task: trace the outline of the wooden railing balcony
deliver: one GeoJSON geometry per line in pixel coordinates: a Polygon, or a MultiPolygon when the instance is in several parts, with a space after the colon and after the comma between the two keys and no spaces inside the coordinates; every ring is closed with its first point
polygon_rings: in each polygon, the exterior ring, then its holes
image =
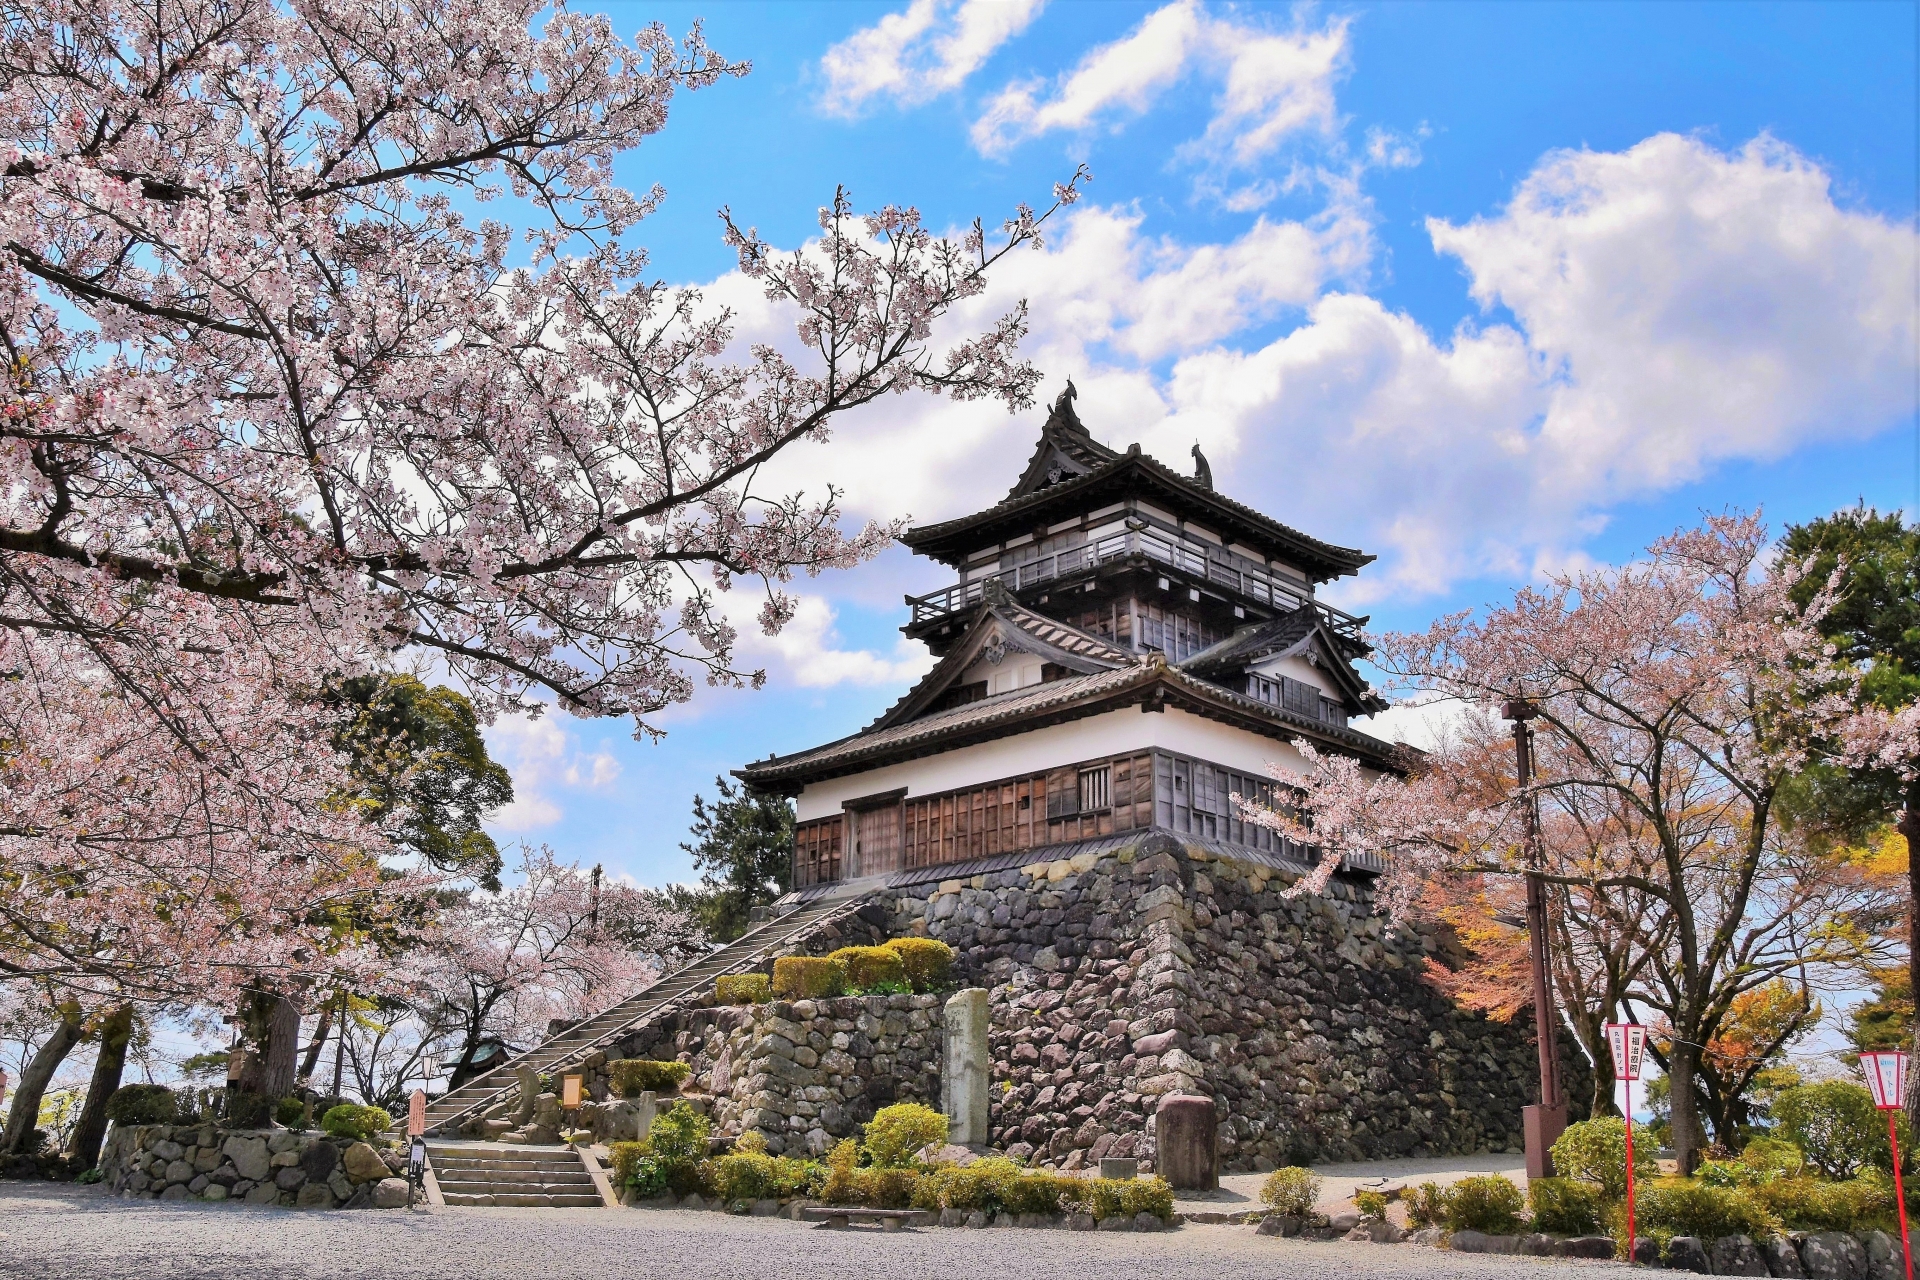
{"type": "Polygon", "coordinates": [[[1185,576],[1214,584],[1243,598],[1284,612],[1312,606],[1334,633],[1361,643],[1364,620],[1314,599],[1294,585],[1241,557],[1225,555],[1205,545],[1150,528],[1125,530],[925,595],[906,597],[915,627],[977,606],[988,581],[998,579],[1013,593],[1110,562],[1138,557],[1166,566],[1185,576]]]}

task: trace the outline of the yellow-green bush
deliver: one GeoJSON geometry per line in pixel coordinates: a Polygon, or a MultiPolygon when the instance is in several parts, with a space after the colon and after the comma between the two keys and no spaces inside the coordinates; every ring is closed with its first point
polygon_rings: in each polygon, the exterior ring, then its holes
{"type": "Polygon", "coordinates": [[[764,1003],[772,999],[771,980],[768,975],[759,973],[720,976],[716,981],[716,1001],[723,1005],[743,1005],[764,1003]]]}
{"type": "Polygon", "coordinates": [[[675,1091],[691,1072],[690,1064],[676,1061],[658,1061],[634,1059],[621,1059],[608,1063],[607,1071],[614,1090],[624,1098],[634,1098],[643,1092],[670,1093],[675,1091]]]}
{"type": "Polygon", "coordinates": [[[1746,1187],[1745,1195],[1793,1230],[1857,1232],[1872,1229],[1897,1229],[1896,1205],[1891,1180],[1869,1175],[1842,1182],[1818,1181],[1807,1177],[1779,1178],[1746,1187]]]}
{"type": "Polygon", "coordinates": [[[1383,1193],[1376,1191],[1361,1191],[1354,1196],[1355,1208],[1364,1219],[1381,1220],[1386,1217],[1389,1201],[1383,1193]]]}
{"type": "Polygon", "coordinates": [[[1502,1175],[1490,1174],[1464,1178],[1452,1185],[1447,1198],[1445,1225],[1449,1231],[1476,1231],[1496,1235],[1514,1234],[1521,1224],[1521,1215],[1525,1202],[1519,1187],[1502,1175]]]}
{"type": "Polygon", "coordinates": [[[856,1201],[866,1207],[889,1209],[909,1208],[921,1175],[911,1168],[871,1168],[856,1171],[856,1201]]]}
{"type": "Polygon", "coordinates": [[[1165,1219],[1174,1213],[1172,1189],[1158,1176],[1131,1180],[1097,1178],[1076,1180],[1069,1193],[1075,1206],[1097,1219],[1120,1216],[1129,1218],[1141,1212],[1147,1212],[1165,1219]]]}
{"type": "Polygon", "coordinates": [[[1312,1213],[1321,1191],[1322,1179],[1307,1168],[1295,1166],[1275,1170],[1264,1182],[1261,1191],[1261,1201],[1276,1213],[1303,1218],[1312,1213]]]}
{"type": "Polygon", "coordinates": [[[341,1104],[328,1110],[322,1118],[321,1127],[329,1136],[365,1141],[391,1128],[393,1122],[391,1116],[383,1110],[375,1107],[352,1104],[341,1104]]]}
{"type": "Polygon", "coordinates": [[[846,966],[846,986],[851,991],[870,993],[903,993],[911,991],[901,953],[884,946],[855,946],[838,949],[826,957],[831,961],[839,961],[846,966]]]}
{"type": "MultiPolygon", "coordinates": [[[[1620,1117],[1600,1117],[1568,1126],[1551,1148],[1554,1165],[1561,1177],[1576,1179],[1597,1186],[1604,1200],[1610,1202],[1625,1199],[1625,1125],[1620,1117]]],[[[1635,1149],[1635,1178],[1650,1180],[1659,1174],[1651,1143],[1643,1141],[1635,1149]]]]}
{"type": "Polygon", "coordinates": [[[789,956],[777,958],[774,963],[771,984],[774,997],[781,999],[818,999],[846,994],[848,979],[847,965],[831,957],[824,958],[789,956]]]}
{"type": "Polygon", "coordinates": [[[905,1168],[912,1163],[914,1153],[931,1144],[945,1144],[949,1131],[949,1117],[920,1103],[899,1103],[880,1109],[865,1128],[864,1149],[871,1164],[878,1168],[905,1168]]]}
{"type": "Polygon", "coordinates": [[[1530,1179],[1527,1192],[1532,1211],[1534,1231],[1567,1235],[1592,1235],[1603,1232],[1605,1205],[1599,1188],[1593,1184],[1566,1178],[1530,1179]]]}
{"type": "Polygon", "coordinates": [[[825,1180],[827,1170],[817,1162],[802,1159],[770,1156],[761,1151],[737,1151],[713,1161],[711,1181],[715,1193],[726,1203],[816,1195],[825,1180]]]}
{"type": "MultiPolygon", "coordinates": [[[[1798,1147],[1807,1161],[1830,1180],[1848,1179],[1867,1168],[1892,1169],[1886,1120],[1875,1108],[1869,1090],[1850,1081],[1830,1080],[1796,1086],[1781,1091],[1769,1107],[1782,1133],[1798,1147]]],[[[1903,1149],[1910,1145],[1903,1113],[1895,1114],[1903,1149]]]]}
{"type": "Polygon", "coordinates": [[[1415,1228],[1422,1228],[1442,1226],[1446,1219],[1446,1212],[1449,1192],[1447,1188],[1434,1181],[1427,1181],[1403,1193],[1403,1201],[1407,1204],[1409,1224],[1415,1228]]]}
{"type": "Polygon", "coordinates": [[[822,1198],[834,1204],[857,1203],[859,1190],[858,1179],[859,1144],[850,1137],[837,1143],[829,1152],[826,1163],[828,1171],[821,1188],[822,1198]]]}
{"type": "Polygon", "coordinates": [[[1691,1179],[1663,1178],[1636,1189],[1636,1231],[1656,1240],[1664,1252],[1668,1241],[1681,1235],[1710,1239],[1739,1234],[1760,1240],[1783,1230],[1779,1217],[1745,1190],[1712,1187],[1691,1179]]]}
{"type": "Polygon", "coordinates": [[[1082,1180],[1046,1171],[1030,1171],[1006,1158],[988,1157],[964,1166],[944,1167],[922,1174],[915,1190],[914,1207],[929,1209],[953,1209],[968,1212],[1056,1215],[1064,1211],[1072,1192],[1083,1185],[1082,1180]]]}
{"type": "Polygon", "coordinates": [[[884,946],[898,955],[902,963],[906,978],[915,993],[922,993],[945,987],[949,981],[954,954],[952,948],[939,940],[916,937],[900,937],[888,941],[884,946]]]}
{"type": "Polygon", "coordinates": [[[1009,1161],[1010,1175],[1002,1177],[993,1185],[1000,1209],[1013,1214],[1033,1214],[1054,1215],[1065,1211],[1074,1193],[1082,1184],[1082,1180],[1042,1170],[1024,1170],[1009,1161]]]}

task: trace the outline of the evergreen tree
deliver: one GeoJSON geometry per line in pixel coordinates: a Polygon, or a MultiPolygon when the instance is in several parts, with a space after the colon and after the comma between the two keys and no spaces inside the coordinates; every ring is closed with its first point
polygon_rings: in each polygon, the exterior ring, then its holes
{"type": "Polygon", "coordinates": [[[711,805],[699,794],[693,800],[692,843],[682,843],[702,875],[700,889],[686,892],[684,904],[695,910],[710,936],[719,941],[731,940],[745,931],[753,907],[770,904],[790,889],[794,819],[791,804],[783,797],[756,794],[716,777],[717,798],[711,805]]]}

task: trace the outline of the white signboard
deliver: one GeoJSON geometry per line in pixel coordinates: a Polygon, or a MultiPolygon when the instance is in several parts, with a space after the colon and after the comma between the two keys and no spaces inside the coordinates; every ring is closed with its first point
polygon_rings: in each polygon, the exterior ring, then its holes
{"type": "Polygon", "coordinates": [[[1887,1110],[1899,1110],[1903,1104],[1908,1055],[1902,1052],[1873,1052],[1860,1054],[1860,1066],[1872,1095],[1876,1108],[1887,1110]]]}
{"type": "Polygon", "coordinates": [[[1605,1028],[1616,1074],[1616,1081],[1634,1082],[1640,1079],[1645,1055],[1647,1028],[1641,1024],[1628,1024],[1608,1023],[1605,1028]]]}

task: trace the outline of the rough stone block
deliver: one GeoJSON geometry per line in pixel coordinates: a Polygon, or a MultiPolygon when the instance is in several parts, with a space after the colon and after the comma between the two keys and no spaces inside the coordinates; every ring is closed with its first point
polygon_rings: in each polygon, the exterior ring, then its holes
{"type": "Polygon", "coordinates": [[[295,1206],[299,1208],[332,1208],[336,1201],[330,1188],[325,1183],[307,1183],[299,1188],[294,1200],[295,1206]]]}
{"type": "Polygon", "coordinates": [[[1777,1235],[1760,1241],[1759,1247],[1772,1276],[1784,1280],[1804,1280],[1807,1274],[1801,1260],[1798,1248],[1789,1236],[1777,1235]]]}
{"type": "Polygon", "coordinates": [[[1862,1233],[1860,1237],[1865,1247],[1869,1280],[1905,1280],[1905,1259],[1899,1239],[1884,1231],[1873,1230],[1862,1233]]]}
{"type": "Polygon", "coordinates": [[[1554,1256],[1576,1258],[1599,1259],[1613,1259],[1616,1252],[1616,1244],[1610,1236],[1577,1236],[1555,1241],[1554,1256]]]}
{"type": "Polygon", "coordinates": [[[404,1178],[391,1177],[383,1179],[375,1184],[372,1195],[372,1206],[377,1209],[403,1208],[407,1205],[409,1197],[409,1185],[404,1178]]]}
{"type": "Polygon", "coordinates": [[[255,1182],[261,1182],[268,1177],[270,1169],[270,1156],[265,1140],[259,1137],[235,1134],[228,1138],[221,1149],[226,1158],[231,1161],[242,1178],[255,1182]]]}
{"type": "Polygon", "coordinates": [[[1752,1240],[1743,1234],[1716,1238],[1709,1249],[1713,1272],[1717,1275],[1766,1276],[1770,1273],[1764,1258],[1752,1240]]]}
{"type": "Polygon", "coordinates": [[[1099,1176],[1104,1179],[1121,1180],[1131,1180],[1137,1178],[1139,1161],[1135,1158],[1103,1157],[1099,1159],[1099,1176]]]}
{"type": "Polygon", "coordinates": [[[309,1181],[324,1181],[332,1174],[339,1161],[339,1150],[332,1142],[318,1141],[311,1144],[299,1154],[297,1163],[309,1181]]]}
{"type": "Polygon", "coordinates": [[[1711,1263],[1703,1241],[1696,1237],[1688,1236],[1675,1236],[1668,1243],[1666,1254],[1667,1269],[1705,1274],[1712,1274],[1711,1263]]]}
{"type": "Polygon", "coordinates": [[[1161,1098],[1156,1108],[1157,1151],[1156,1160],[1158,1172],[1173,1188],[1211,1190],[1219,1187],[1219,1143],[1214,1102],[1211,1098],[1184,1094],[1170,1094],[1161,1098]]]}
{"type": "Polygon", "coordinates": [[[1866,1280],[1867,1260],[1864,1248],[1852,1236],[1838,1232],[1822,1232],[1809,1235],[1801,1249],[1801,1255],[1806,1274],[1814,1280],[1866,1280]]]}
{"type": "Polygon", "coordinates": [[[389,1171],[377,1152],[366,1142],[355,1142],[347,1148],[342,1158],[342,1164],[347,1177],[355,1183],[387,1177],[389,1171]]]}

